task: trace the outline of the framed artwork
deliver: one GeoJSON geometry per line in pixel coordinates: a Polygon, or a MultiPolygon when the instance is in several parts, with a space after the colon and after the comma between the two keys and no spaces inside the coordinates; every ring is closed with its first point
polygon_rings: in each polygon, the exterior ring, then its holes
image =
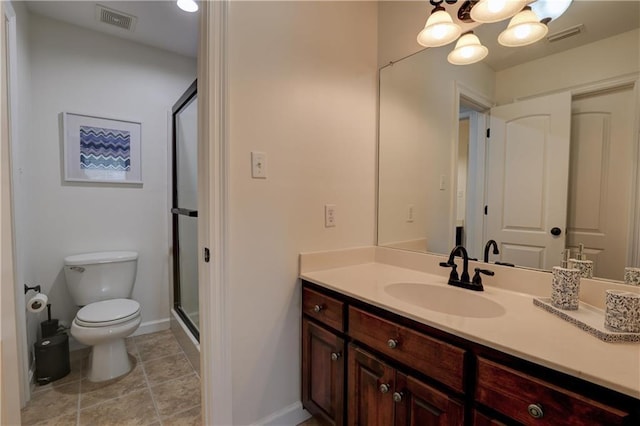
{"type": "Polygon", "coordinates": [[[141,123],[123,120],[111,119],[66,112],[63,114],[64,160],[64,180],[74,182],[91,182],[137,184],[142,184],[141,165],[141,123]]]}

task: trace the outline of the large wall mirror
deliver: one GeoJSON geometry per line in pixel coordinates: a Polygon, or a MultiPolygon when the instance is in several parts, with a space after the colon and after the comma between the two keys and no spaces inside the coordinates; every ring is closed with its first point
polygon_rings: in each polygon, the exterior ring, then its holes
{"type": "Polygon", "coordinates": [[[482,62],[464,66],[450,65],[446,58],[454,45],[426,49],[380,68],[378,245],[447,255],[457,242],[465,245],[473,258],[483,260],[487,240],[496,240],[500,254],[489,253],[489,260],[545,270],[560,264],[563,249],[583,245],[586,258],[594,261],[595,277],[623,281],[625,266],[639,267],[639,151],[640,1],[574,1],[564,15],[549,23],[548,38],[526,47],[505,48],[495,41],[509,21],[479,26],[474,31],[490,53],[482,62]]]}

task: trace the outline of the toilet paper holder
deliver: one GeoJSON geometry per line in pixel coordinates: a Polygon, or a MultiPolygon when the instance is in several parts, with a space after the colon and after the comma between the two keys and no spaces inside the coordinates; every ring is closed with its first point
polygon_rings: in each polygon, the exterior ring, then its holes
{"type": "Polygon", "coordinates": [[[26,294],[30,291],[32,290],[39,293],[41,292],[41,286],[39,285],[35,285],[37,286],[30,287],[26,284],[24,284],[24,293],[26,294]]]}

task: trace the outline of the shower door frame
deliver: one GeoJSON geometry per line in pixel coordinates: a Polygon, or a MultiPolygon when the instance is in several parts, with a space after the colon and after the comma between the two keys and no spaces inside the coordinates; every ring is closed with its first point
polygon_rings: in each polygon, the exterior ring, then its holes
{"type": "Polygon", "coordinates": [[[176,115],[197,96],[197,78],[174,105],[172,108],[172,144],[171,148],[172,158],[171,162],[172,184],[171,192],[172,194],[171,214],[172,218],[172,249],[173,283],[173,309],[196,340],[200,343],[200,331],[193,323],[189,316],[184,311],[181,304],[180,269],[179,218],[180,215],[198,218],[198,211],[189,210],[183,209],[178,207],[178,178],[177,155],[177,136],[176,115]]]}

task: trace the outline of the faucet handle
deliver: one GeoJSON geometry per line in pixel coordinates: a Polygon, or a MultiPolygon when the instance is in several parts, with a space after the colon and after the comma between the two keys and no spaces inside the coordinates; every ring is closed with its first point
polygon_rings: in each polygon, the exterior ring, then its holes
{"type": "Polygon", "coordinates": [[[482,279],[480,274],[491,276],[496,275],[493,271],[485,269],[477,268],[475,268],[475,273],[472,280],[472,283],[477,285],[482,286],[482,279]]]}
{"type": "Polygon", "coordinates": [[[438,264],[442,267],[447,267],[452,268],[452,270],[450,274],[449,281],[458,281],[459,277],[457,271],[457,266],[453,261],[452,263],[446,262],[441,262],[438,264]]]}

